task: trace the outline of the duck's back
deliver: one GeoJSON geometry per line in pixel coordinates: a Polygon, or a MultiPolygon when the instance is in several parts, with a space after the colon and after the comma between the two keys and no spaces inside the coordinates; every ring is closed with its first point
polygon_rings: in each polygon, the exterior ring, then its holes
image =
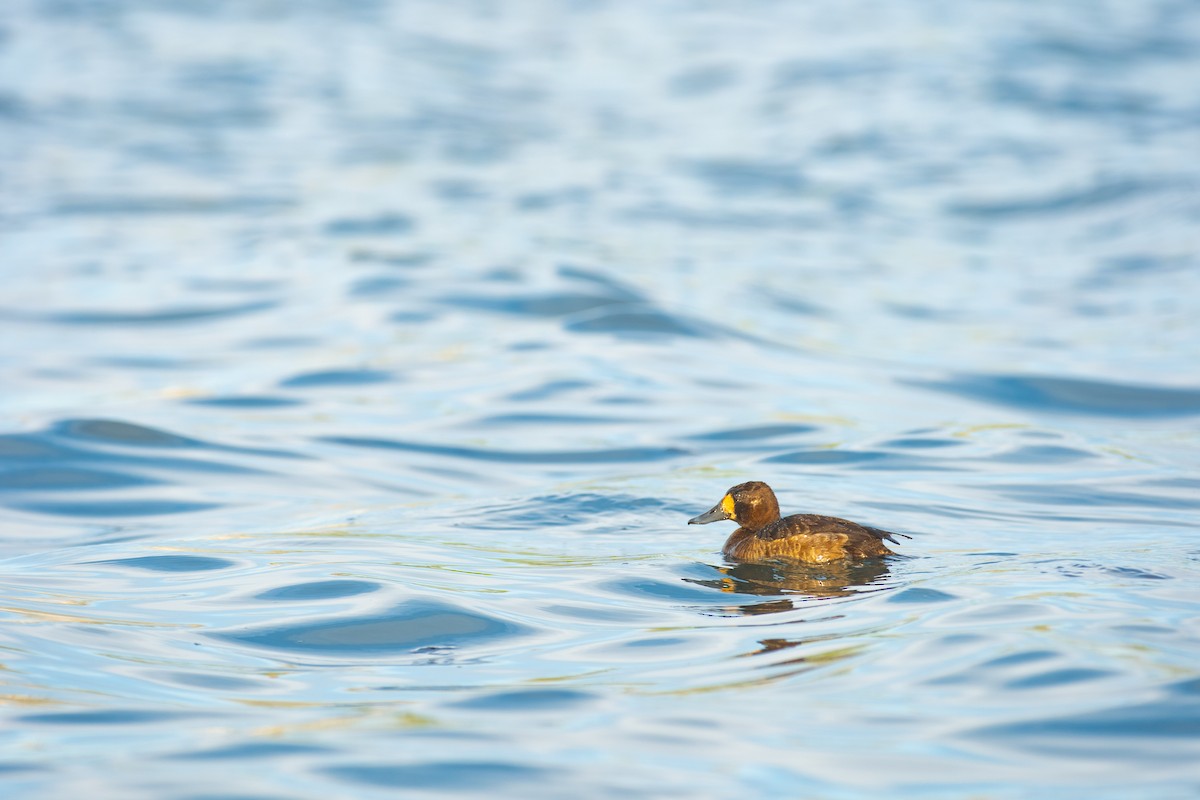
{"type": "Polygon", "coordinates": [[[860,559],[894,554],[883,541],[897,541],[890,532],[835,517],[807,514],[797,514],[777,520],[756,531],[740,528],[725,545],[725,554],[733,559],[749,561],[771,558],[786,558],[817,563],[847,558],[860,559]]]}

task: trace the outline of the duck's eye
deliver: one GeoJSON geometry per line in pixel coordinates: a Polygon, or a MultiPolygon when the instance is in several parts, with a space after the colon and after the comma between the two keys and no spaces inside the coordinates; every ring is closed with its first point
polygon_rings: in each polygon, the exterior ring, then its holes
{"type": "Polygon", "coordinates": [[[727,515],[728,519],[736,521],[735,510],[735,501],[731,494],[726,494],[721,502],[721,508],[727,515]]]}

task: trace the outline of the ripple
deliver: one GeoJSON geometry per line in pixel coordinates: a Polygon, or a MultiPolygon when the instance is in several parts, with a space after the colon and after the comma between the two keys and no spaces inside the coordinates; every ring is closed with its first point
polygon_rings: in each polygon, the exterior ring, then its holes
{"type": "Polygon", "coordinates": [[[186,719],[193,719],[200,715],[193,712],[175,712],[152,710],[114,708],[69,712],[56,712],[24,715],[16,718],[24,722],[48,725],[117,726],[151,724],[167,722],[176,722],[186,719]]]}
{"type": "Polygon", "coordinates": [[[809,189],[808,183],[793,164],[789,164],[743,160],[725,160],[713,159],[690,162],[685,168],[691,175],[707,185],[710,191],[724,197],[767,195],[795,196],[803,193],[809,189]]]}
{"type": "Polygon", "coordinates": [[[290,198],[263,196],[202,197],[196,196],[140,196],[98,195],[68,197],[57,202],[52,209],[52,213],[67,216],[115,216],[248,214],[286,210],[295,204],[290,198]]]}
{"type": "Polygon", "coordinates": [[[371,385],[389,382],[396,378],[392,373],[380,370],[362,369],[330,370],[302,373],[282,381],[278,384],[284,388],[316,388],[371,385]]]}
{"type": "Polygon", "coordinates": [[[623,296],[563,292],[499,297],[461,296],[450,299],[445,302],[456,306],[521,316],[540,317],[559,317],[608,306],[627,303],[629,299],[623,296]]]}
{"type": "Polygon", "coordinates": [[[169,572],[174,573],[219,570],[235,566],[235,562],[221,558],[203,556],[183,555],[170,555],[168,556],[144,556],[88,562],[95,564],[109,564],[125,566],[159,572],[169,572]]]}
{"type": "Polygon", "coordinates": [[[628,514],[641,518],[659,512],[688,513],[687,507],[658,499],[617,493],[602,494],[580,493],[537,495],[514,504],[503,506],[486,506],[472,513],[472,525],[487,529],[514,529],[527,530],[530,526],[539,524],[556,527],[575,525],[598,518],[611,518],[615,513],[628,514]]]}
{"type": "Polygon", "coordinates": [[[208,502],[173,500],[143,500],[59,502],[29,502],[13,503],[12,507],[20,510],[44,514],[81,518],[142,517],[185,514],[220,508],[221,504],[208,502]]]}
{"type": "Polygon", "coordinates": [[[738,72],[733,66],[725,64],[709,64],[690,68],[674,76],[669,83],[669,92],[680,97],[698,97],[710,95],[731,87],[738,82],[738,72]]]}
{"type": "Polygon", "coordinates": [[[107,490],[141,486],[157,485],[163,483],[155,479],[113,471],[67,466],[41,468],[30,467],[0,472],[0,492],[107,490]]]}
{"type": "Polygon", "coordinates": [[[527,627],[436,600],[411,600],[384,614],[372,616],[350,616],[210,634],[215,638],[236,643],[306,655],[347,656],[369,657],[373,655],[412,652],[421,648],[465,647],[495,640],[523,636],[531,632],[527,627]]]}
{"type": "Polygon", "coordinates": [[[187,399],[186,404],[218,408],[228,408],[248,410],[257,409],[267,409],[291,407],[302,405],[304,401],[289,398],[270,396],[242,395],[187,399]]]}
{"type": "Polygon", "coordinates": [[[521,714],[534,712],[557,711],[576,707],[595,699],[592,695],[580,691],[564,689],[528,689],[530,690],[504,691],[481,695],[451,704],[455,707],[474,710],[513,712],[521,714]]]}
{"type": "Polygon", "coordinates": [[[347,237],[394,236],[410,233],[415,227],[415,222],[411,217],[401,214],[390,213],[366,217],[334,219],[325,225],[325,232],[332,236],[347,237]]]}
{"type": "Polygon", "coordinates": [[[1003,685],[1007,688],[1021,690],[1027,689],[1054,688],[1066,685],[1072,685],[1107,677],[1113,675],[1112,671],[1087,668],[1065,668],[1047,671],[1009,681],[1003,685]]]}
{"type": "Polygon", "coordinates": [[[404,765],[391,763],[375,764],[366,763],[324,768],[320,771],[346,781],[393,790],[399,789],[439,791],[473,791],[490,793],[526,784],[538,784],[560,776],[560,770],[526,766],[514,763],[478,761],[438,761],[404,765]]]}
{"type": "Polygon", "coordinates": [[[866,470],[954,471],[963,469],[952,462],[935,460],[906,453],[893,453],[885,451],[871,450],[812,449],[779,454],[763,458],[761,463],[828,465],[845,465],[866,470]]]}
{"type": "Polygon", "coordinates": [[[1135,385],[1107,381],[1041,376],[993,375],[977,375],[963,374],[944,381],[920,380],[901,380],[909,385],[995,404],[1041,411],[1105,416],[1163,418],[1200,414],[1200,389],[1135,385]]]}
{"type": "Polygon", "coordinates": [[[158,310],[140,311],[80,310],[47,313],[32,317],[19,312],[9,311],[0,312],[6,316],[70,325],[116,326],[169,324],[202,321],[217,321],[268,310],[277,307],[279,303],[272,301],[255,301],[221,306],[182,306],[158,310]]]}
{"type": "Polygon", "coordinates": [[[773,439],[814,432],[820,429],[816,426],[799,424],[771,424],[765,425],[733,428],[691,435],[687,438],[692,440],[721,442],[728,441],[757,441],[773,439]]]}
{"type": "Polygon", "coordinates": [[[947,602],[959,599],[957,595],[925,587],[910,587],[894,593],[887,599],[890,603],[913,604],[936,603],[947,602]]]}
{"type": "Polygon", "coordinates": [[[686,454],[685,450],[668,447],[641,447],[570,451],[514,451],[497,449],[461,447],[362,437],[322,437],[321,441],[358,447],[386,449],[489,462],[540,464],[591,464],[660,461],[674,458],[686,454]]]}
{"type": "Polygon", "coordinates": [[[255,594],[255,599],[274,601],[297,601],[330,599],[354,596],[375,592],[382,588],[379,584],[370,581],[354,580],[326,580],[280,587],[255,594]]]}
{"type": "Polygon", "coordinates": [[[1171,700],[1123,705],[1088,713],[1035,718],[1014,722],[982,726],[965,734],[970,737],[991,740],[1010,748],[1043,754],[1067,754],[1105,758],[1115,755],[1113,745],[1120,742],[1120,755],[1124,760],[1154,758],[1162,747],[1173,740],[1190,743],[1189,751],[1200,752],[1195,742],[1200,741],[1200,704],[1188,697],[1177,697],[1171,700]]]}
{"type": "MultiPolygon", "coordinates": [[[[984,201],[960,201],[949,205],[948,212],[959,216],[990,220],[1009,219],[1023,217],[1043,218],[1053,215],[1124,203],[1135,197],[1163,190],[1173,185],[1165,181],[1126,180],[1106,182],[1074,191],[1066,191],[1040,196],[984,201]]],[[[1015,90],[1017,83],[1006,83],[1010,90],[1015,90]]]]}
{"type": "Polygon", "coordinates": [[[132,446],[162,448],[180,448],[201,446],[200,441],[158,429],[117,420],[103,419],[68,419],[55,424],[51,429],[52,433],[70,439],[132,446]]]}
{"type": "Polygon", "coordinates": [[[1107,486],[1082,485],[1062,483],[1040,484],[995,484],[987,487],[988,490],[1006,498],[1028,504],[1097,507],[1131,507],[1169,509],[1200,509],[1200,498],[1175,496],[1159,494],[1144,494],[1120,491],[1107,486]]]}
{"type": "Polygon", "coordinates": [[[223,747],[172,755],[167,758],[186,760],[252,760],[299,756],[310,756],[327,753],[336,752],[333,749],[316,745],[281,742],[245,742],[223,747]]]}

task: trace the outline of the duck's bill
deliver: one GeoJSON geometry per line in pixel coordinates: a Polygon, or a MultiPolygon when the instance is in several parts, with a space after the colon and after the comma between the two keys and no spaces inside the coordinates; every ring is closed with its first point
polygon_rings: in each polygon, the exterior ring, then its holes
{"type": "Polygon", "coordinates": [[[729,515],[723,507],[721,503],[710,510],[689,520],[689,524],[705,524],[717,521],[729,519],[729,515]]]}

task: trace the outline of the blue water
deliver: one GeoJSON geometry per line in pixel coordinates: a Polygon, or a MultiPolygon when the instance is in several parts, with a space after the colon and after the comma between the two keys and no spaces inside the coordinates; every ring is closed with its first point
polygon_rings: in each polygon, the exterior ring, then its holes
{"type": "Polygon", "coordinates": [[[1195,797],[1200,791],[1200,12],[1197,2],[589,2],[14,0],[0,10],[0,346],[0,793],[7,797],[176,798],[476,797],[1195,797]],[[787,511],[833,514],[912,535],[887,562],[815,567],[724,563],[719,548],[731,525],[686,526],[734,483],[768,480],[787,511]]]}

